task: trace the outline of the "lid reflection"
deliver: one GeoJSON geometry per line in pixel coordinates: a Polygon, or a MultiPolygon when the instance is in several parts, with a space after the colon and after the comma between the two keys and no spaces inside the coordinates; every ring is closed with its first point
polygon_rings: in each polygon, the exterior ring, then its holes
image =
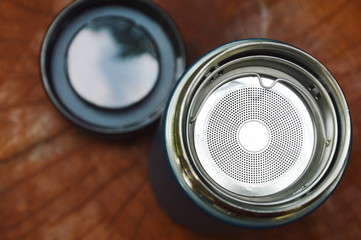
{"type": "Polygon", "coordinates": [[[67,63],[69,79],[71,84],[76,92],[85,100],[100,107],[107,108],[121,108],[129,106],[143,99],[153,88],[157,80],[159,72],[159,66],[158,57],[155,46],[152,40],[144,30],[130,21],[126,19],[118,17],[105,17],[93,21],[79,31],[69,46],[67,63]]]}

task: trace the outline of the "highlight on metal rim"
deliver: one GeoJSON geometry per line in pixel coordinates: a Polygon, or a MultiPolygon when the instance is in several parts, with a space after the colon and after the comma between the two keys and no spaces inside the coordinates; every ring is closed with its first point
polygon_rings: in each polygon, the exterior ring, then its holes
{"type": "Polygon", "coordinates": [[[181,186],[193,201],[207,212],[224,221],[241,226],[254,227],[269,227],[281,225],[296,220],[318,207],[331,193],[339,182],[347,164],[351,140],[351,125],[348,107],[342,92],[335,79],[323,65],[310,55],[290,45],[275,41],[259,39],[252,39],[230,43],[216,49],[201,58],[183,75],[172,95],[166,111],[164,128],[165,148],[172,170],[181,186]]]}

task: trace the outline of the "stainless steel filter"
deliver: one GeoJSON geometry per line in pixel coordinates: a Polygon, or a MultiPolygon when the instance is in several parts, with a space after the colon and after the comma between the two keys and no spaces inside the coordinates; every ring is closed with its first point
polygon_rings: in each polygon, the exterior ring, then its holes
{"type": "MultiPolygon", "coordinates": [[[[310,55],[288,44],[269,40],[253,39],[229,43],[210,52],[197,61],[181,78],[172,95],[165,113],[160,138],[164,151],[165,161],[169,162],[170,167],[169,171],[174,174],[176,183],[187,197],[204,212],[223,222],[244,227],[273,227],[291,222],[309,213],[322,203],[332,192],[340,180],[348,161],[351,143],[351,125],[348,107],[342,92],[335,79],[323,65],[310,55]]],[[[151,172],[151,177],[157,196],[164,208],[168,211],[171,207],[164,206],[162,198],[169,193],[169,189],[159,190],[160,177],[151,172]]],[[[187,222],[186,218],[179,222],[187,222]]],[[[181,207],[183,212],[188,210],[181,207]]],[[[198,218],[191,214],[191,218],[198,218]]]]}

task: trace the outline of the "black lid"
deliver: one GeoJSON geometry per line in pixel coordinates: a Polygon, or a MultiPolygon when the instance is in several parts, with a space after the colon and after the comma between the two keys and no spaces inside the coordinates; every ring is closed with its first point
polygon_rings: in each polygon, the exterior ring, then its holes
{"type": "Polygon", "coordinates": [[[109,135],[124,135],[141,129],[153,122],[161,115],[168,96],[180,74],[184,71],[185,63],[185,56],[183,43],[177,28],[168,16],[158,7],[150,1],[138,0],[82,0],[72,3],[59,14],[51,25],[44,39],[41,54],[41,68],[43,83],[52,102],[63,115],[81,127],[97,133],[109,135]]]}

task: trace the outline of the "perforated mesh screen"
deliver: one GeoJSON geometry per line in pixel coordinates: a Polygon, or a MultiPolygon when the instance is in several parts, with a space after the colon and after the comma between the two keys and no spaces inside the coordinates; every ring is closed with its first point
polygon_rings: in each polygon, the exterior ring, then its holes
{"type": "Polygon", "coordinates": [[[286,173],[296,162],[300,154],[303,143],[303,128],[301,119],[299,113],[289,100],[272,90],[265,89],[260,87],[243,87],[227,94],[220,98],[212,108],[207,117],[205,136],[211,157],[218,167],[226,174],[237,181],[245,183],[257,184],[271,181],[286,173]],[[237,134],[240,126],[250,120],[256,120],[266,125],[270,131],[270,142],[267,148],[260,152],[256,153],[249,152],[241,147],[239,143],[237,134]]]}

